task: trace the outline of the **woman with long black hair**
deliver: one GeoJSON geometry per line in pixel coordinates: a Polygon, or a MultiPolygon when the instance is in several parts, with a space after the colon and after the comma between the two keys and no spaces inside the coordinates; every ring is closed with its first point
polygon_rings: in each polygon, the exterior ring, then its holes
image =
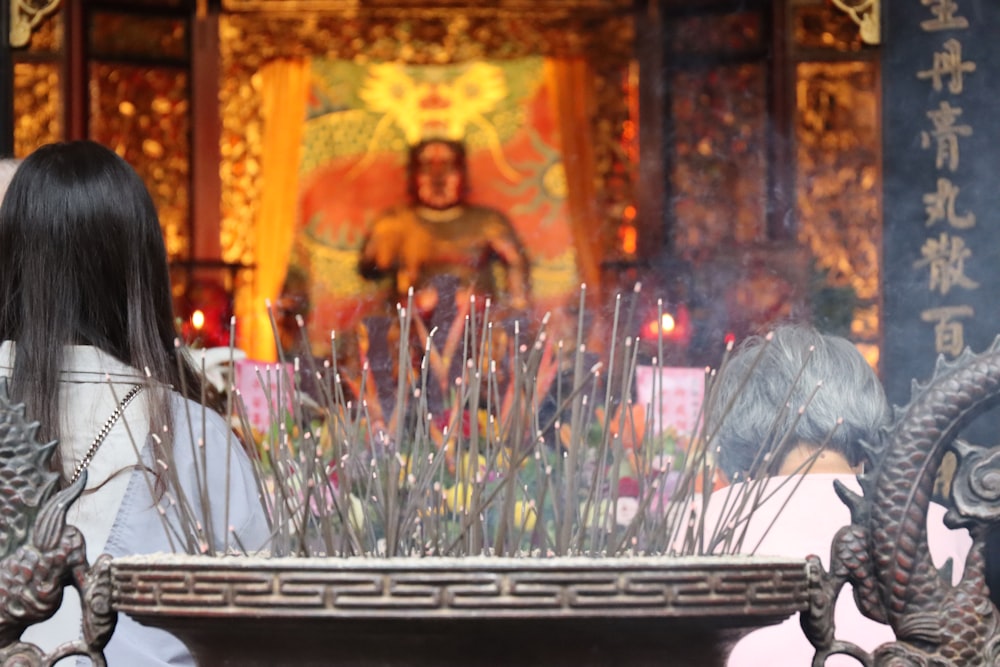
{"type": "MultiPolygon", "coordinates": [[[[12,399],[25,405],[27,418],[39,421],[39,442],[59,440],[52,464],[66,486],[87,472],[84,493],[69,510],[67,520],[84,534],[89,563],[105,552],[115,556],[166,551],[251,550],[264,547],[271,531],[257,494],[252,465],[223,416],[204,407],[202,380],[181,346],[177,346],[166,252],[154,203],[138,174],[115,152],[88,140],[42,146],[18,166],[0,206],[0,377],[6,377],[12,399]]],[[[139,625],[123,615],[105,653],[110,665],[194,664],[184,645],[167,633],[139,625]]],[[[81,613],[74,591],[70,590],[53,619],[32,627],[22,637],[48,651],[79,636],[81,613]]]]}

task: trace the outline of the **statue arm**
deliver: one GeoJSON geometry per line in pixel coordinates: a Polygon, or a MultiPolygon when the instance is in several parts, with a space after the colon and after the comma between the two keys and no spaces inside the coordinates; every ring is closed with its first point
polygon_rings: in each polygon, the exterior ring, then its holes
{"type": "Polygon", "coordinates": [[[372,235],[367,235],[364,240],[358,262],[358,272],[363,278],[371,280],[377,279],[384,275],[384,270],[379,267],[376,261],[374,249],[372,247],[372,235]]]}
{"type": "Polygon", "coordinates": [[[508,302],[511,307],[518,310],[527,308],[530,297],[530,262],[526,251],[509,220],[505,216],[497,214],[500,224],[500,232],[494,235],[491,244],[493,251],[507,267],[507,282],[508,302]]]}
{"type": "Polygon", "coordinates": [[[358,271],[361,276],[367,279],[378,279],[390,274],[398,269],[399,259],[400,233],[394,217],[386,216],[375,221],[371,229],[366,235],[362,245],[358,262],[358,271]]]}

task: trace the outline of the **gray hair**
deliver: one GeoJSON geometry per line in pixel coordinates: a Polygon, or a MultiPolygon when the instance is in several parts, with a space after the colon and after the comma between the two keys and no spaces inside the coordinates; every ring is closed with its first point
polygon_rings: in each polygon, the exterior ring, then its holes
{"type": "Polygon", "coordinates": [[[20,160],[12,158],[0,158],[0,200],[1,202],[8,186],[16,170],[20,163],[20,160]]]}
{"type": "MultiPolygon", "coordinates": [[[[772,452],[785,440],[790,447],[800,443],[822,445],[845,456],[852,466],[863,462],[865,454],[860,441],[878,446],[882,428],[888,424],[891,414],[883,389],[875,373],[852,343],[843,338],[822,334],[811,328],[791,325],[777,328],[767,336],[755,336],[744,341],[723,366],[712,390],[711,404],[707,412],[707,435],[714,437],[710,446],[717,452],[719,466],[729,479],[757,475],[764,470],[765,453],[772,452]]],[[[771,465],[781,465],[779,453],[771,465]]]]}

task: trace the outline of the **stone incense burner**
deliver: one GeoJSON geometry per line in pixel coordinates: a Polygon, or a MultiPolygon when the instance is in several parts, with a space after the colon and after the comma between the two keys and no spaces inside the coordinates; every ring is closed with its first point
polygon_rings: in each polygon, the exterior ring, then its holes
{"type": "Polygon", "coordinates": [[[174,633],[188,644],[202,667],[221,665],[448,666],[468,665],[571,666],[722,665],[728,645],[743,632],[803,612],[803,629],[817,649],[816,666],[837,652],[851,655],[864,667],[883,665],[975,667],[1000,664],[1000,617],[985,583],[985,537],[1000,515],[1000,446],[966,442],[958,437],[969,423],[1000,402],[1000,343],[981,355],[964,354],[953,363],[940,362],[931,381],[916,388],[910,404],[898,411],[884,447],[871,452],[874,468],[860,478],[862,495],[839,489],[853,519],[832,541],[828,573],[817,560],[708,556],[685,558],[223,558],[178,556],[103,558],[90,567],[80,557],[81,535],[65,522],[65,506],[82,487],[77,484],[57,493],[46,481],[45,448],[28,446],[34,430],[24,427],[17,407],[2,399],[4,476],[0,478],[3,515],[23,518],[3,535],[0,565],[0,667],[52,665],[54,658],[19,640],[24,628],[47,617],[55,607],[38,605],[26,614],[25,599],[58,602],[49,588],[34,590],[41,580],[20,581],[44,562],[51,579],[77,586],[84,601],[84,636],[67,650],[102,662],[117,610],[174,633]],[[947,500],[951,525],[968,527],[974,543],[958,585],[932,563],[927,543],[926,515],[941,462],[949,452],[958,460],[947,500]],[[898,639],[869,653],[836,637],[832,601],[846,582],[853,585],[857,607],[868,617],[890,624],[898,639]]]}
{"type": "Polygon", "coordinates": [[[174,557],[130,557],[113,562],[116,607],[140,620],[174,632],[193,650],[201,666],[319,665],[352,667],[506,665],[542,666],[657,665],[721,666],[728,644],[749,629],[779,621],[809,606],[809,566],[804,560],[736,557],[594,559],[590,558],[262,559],[230,558],[174,557]]]}

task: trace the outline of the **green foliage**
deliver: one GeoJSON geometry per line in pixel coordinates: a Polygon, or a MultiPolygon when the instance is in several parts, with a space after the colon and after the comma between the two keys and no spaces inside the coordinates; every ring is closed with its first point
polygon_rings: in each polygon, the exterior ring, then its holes
{"type": "Polygon", "coordinates": [[[821,268],[814,261],[811,269],[809,297],[814,327],[822,332],[843,337],[850,337],[851,326],[858,303],[856,291],[849,285],[834,285],[829,277],[829,270],[821,268]]]}

